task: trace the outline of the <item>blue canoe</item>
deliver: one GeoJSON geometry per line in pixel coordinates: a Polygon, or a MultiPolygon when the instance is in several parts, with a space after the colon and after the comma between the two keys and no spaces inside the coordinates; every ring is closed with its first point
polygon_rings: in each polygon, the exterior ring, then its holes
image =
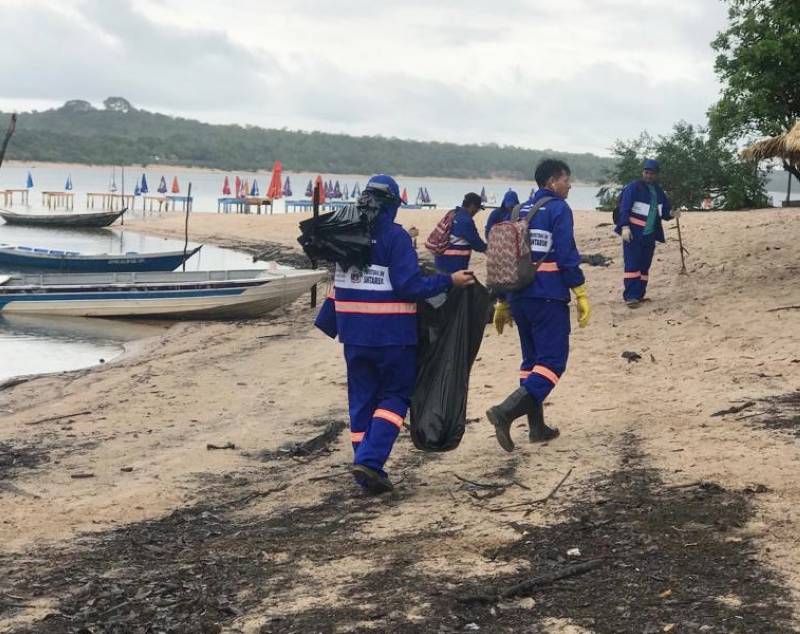
{"type": "Polygon", "coordinates": [[[152,253],[98,254],[83,254],[74,252],[0,244],[0,268],[12,270],[37,270],[70,273],[92,273],[172,271],[200,250],[202,245],[187,251],[185,259],[183,251],[152,253]]]}

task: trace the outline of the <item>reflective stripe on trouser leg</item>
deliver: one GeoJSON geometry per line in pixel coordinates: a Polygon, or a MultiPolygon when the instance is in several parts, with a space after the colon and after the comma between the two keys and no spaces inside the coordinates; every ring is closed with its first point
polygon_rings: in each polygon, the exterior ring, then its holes
{"type": "Polygon", "coordinates": [[[365,436],[356,451],[354,462],[374,469],[384,474],[384,467],[402,426],[408,409],[416,378],[416,346],[389,346],[371,349],[376,370],[373,379],[378,385],[378,401],[374,409],[370,414],[370,421],[365,436]]]}
{"type": "Polygon", "coordinates": [[[624,291],[623,296],[626,301],[642,300],[646,290],[646,276],[649,271],[655,248],[655,236],[645,236],[641,230],[632,229],[634,239],[630,242],[623,242],[624,271],[624,291]],[[641,278],[645,273],[645,280],[641,278]]]}
{"type": "Polygon", "coordinates": [[[570,319],[569,306],[566,302],[536,299],[523,299],[512,302],[512,311],[520,334],[523,356],[523,368],[527,363],[531,370],[521,384],[538,403],[543,403],[565,371],[569,352],[570,319]],[[532,353],[534,358],[530,359],[532,353]]]}
{"type": "Polygon", "coordinates": [[[359,346],[349,346],[345,345],[344,351],[347,367],[348,397],[350,421],[350,439],[355,452],[365,436],[374,412],[378,404],[380,384],[375,380],[377,369],[371,354],[372,349],[359,346]]]}

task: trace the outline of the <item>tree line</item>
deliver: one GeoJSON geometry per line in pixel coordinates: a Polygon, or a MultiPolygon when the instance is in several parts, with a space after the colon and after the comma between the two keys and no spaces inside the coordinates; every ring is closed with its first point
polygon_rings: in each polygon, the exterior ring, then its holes
{"type": "Polygon", "coordinates": [[[100,109],[83,100],[72,100],[55,109],[21,114],[16,135],[9,149],[9,158],[30,161],[52,161],[94,164],[147,164],[162,163],[232,170],[269,169],[278,158],[287,170],[326,173],[372,173],[379,171],[407,176],[468,178],[491,177],[530,179],[536,163],[544,156],[561,158],[571,165],[576,179],[585,182],[601,182],[613,163],[613,159],[594,155],[530,149],[492,144],[470,145],[406,140],[376,136],[356,137],[347,135],[234,125],[214,125],[137,109],[122,97],[109,97],[100,109]]]}

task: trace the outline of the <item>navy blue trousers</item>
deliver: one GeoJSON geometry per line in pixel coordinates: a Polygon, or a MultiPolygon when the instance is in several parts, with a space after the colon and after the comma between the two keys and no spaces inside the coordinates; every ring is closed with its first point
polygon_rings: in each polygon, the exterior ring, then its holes
{"type": "Polygon", "coordinates": [[[354,463],[369,467],[385,475],[384,467],[407,414],[416,379],[416,346],[398,346],[372,347],[345,345],[344,352],[347,368],[349,410],[351,426],[351,440],[354,452],[354,463]]]}
{"type": "Polygon", "coordinates": [[[625,301],[643,300],[646,294],[650,270],[656,246],[656,240],[653,234],[645,236],[641,230],[632,229],[633,238],[632,242],[623,242],[624,270],[624,291],[623,296],[625,301]]]}
{"type": "Polygon", "coordinates": [[[569,352],[569,339],[571,330],[569,304],[563,301],[528,298],[520,298],[511,301],[512,314],[518,329],[523,359],[520,370],[520,383],[538,403],[542,403],[557,384],[566,369],[569,352]]]}

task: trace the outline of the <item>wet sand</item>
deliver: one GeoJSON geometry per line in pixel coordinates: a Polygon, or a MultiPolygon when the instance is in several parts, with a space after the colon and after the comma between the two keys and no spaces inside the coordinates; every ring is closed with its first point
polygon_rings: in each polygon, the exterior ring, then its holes
{"type": "MultiPolygon", "coordinates": [[[[474,623],[484,631],[605,632],[652,631],[787,631],[797,626],[795,608],[800,597],[800,488],[797,403],[790,395],[800,389],[799,216],[789,210],[688,215],[682,220],[690,274],[681,277],[675,229],[659,248],[651,274],[650,302],[633,312],[620,303],[621,249],[601,213],[576,213],[577,242],[582,253],[612,257],[611,267],[585,267],[593,314],[590,328],[574,331],[569,369],[546,407],[547,418],[563,435],[547,446],[528,445],[522,426],[514,432],[519,445],[512,455],[501,452],[482,413],[515,387],[519,357],[515,331],[498,336],[489,328],[472,374],[467,433],[458,450],[442,455],[421,454],[403,433],[388,465],[399,491],[378,501],[358,496],[344,473],[351,451],[345,433],[309,452],[293,447],[323,433],[328,422],[347,418],[344,366],[339,345],[313,330],[308,298],[254,323],[185,323],[143,343],[139,353],[96,368],[34,379],[0,391],[0,447],[18,459],[0,470],[0,630],[43,631],[42,617],[56,631],[102,623],[184,625],[191,631],[218,622],[228,631],[463,631],[474,623]],[[517,598],[494,602],[459,602],[456,597],[505,589],[518,581],[589,559],[602,560],[596,569],[517,598]],[[567,474],[568,478],[551,499],[535,504],[567,474]],[[642,360],[630,364],[621,354],[636,351],[642,360]],[[749,404],[740,412],[714,416],[715,412],[749,404]],[[208,443],[236,448],[208,451],[208,443]]],[[[259,250],[268,242],[294,250],[299,216],[194,215],[190,239],[259,250]]],[[[126,228],[158,235],[182,236],[182,216],[126,222],[126,228]]],[[[440,214],[403,211],[399,221],[427,236],[440,214]]],[[[483,256],[475,256],[475,270],[482,276],[483,256]]]]}

